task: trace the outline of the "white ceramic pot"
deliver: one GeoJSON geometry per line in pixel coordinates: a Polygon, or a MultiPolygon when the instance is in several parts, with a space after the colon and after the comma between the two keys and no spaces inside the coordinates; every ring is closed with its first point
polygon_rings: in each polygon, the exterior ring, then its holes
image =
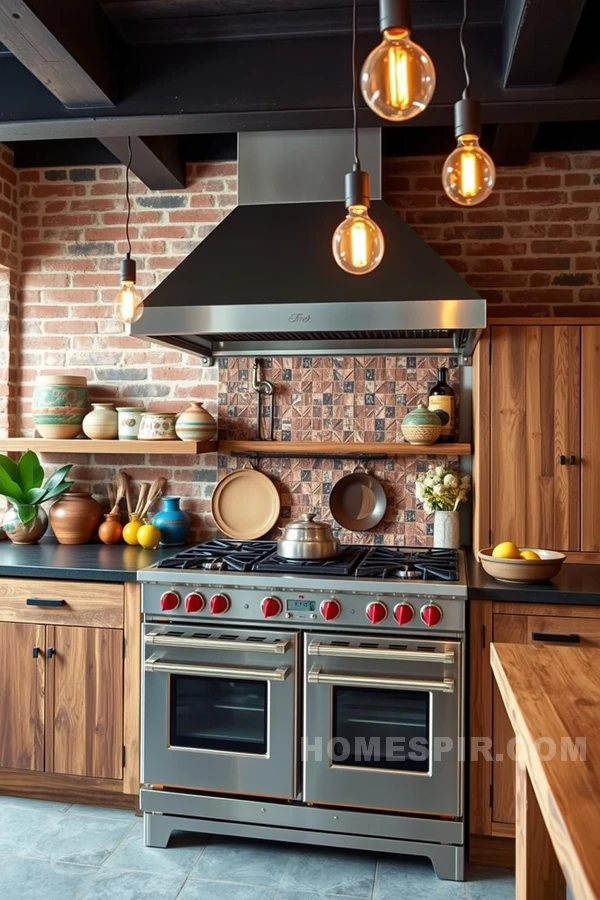
{"type": "Polygon", "coordinates": [[[144,409],[141,407],[122,407],[117,409],[118,417],[118,438],[121,440],[133,440],[138,438],[141,419],[144,409]]]}
{"type": "Polygon", "coordinates": [[[460,545],[459,511],[438,511],[434,512],[434,529],[433,542],[435,548],[445,548],[458,549],[460,545]]]}
{"type": "Polygon", "coordinates": [[[210,441],[215,437],[217,429],[217,423],[213,417],[203,406],[202,402],[192,402],[190,406],[183,412],[179,416],[175,424],[175,430],[178,438],[182,440],[205,441],[210,441]]]}
{"type": "Polygon", "coordinates": [[[146,412],[142,414],[138,436],[138,440],[176,440],[175,425],[175,414],[171,413],[146,412]]]}
{"type": "Polygon", "coordinates": [[[82,424],[83,432],[88,438],[96,440],[109,440],[116,439],[118,435],[118,417],[117,412],[112,403],[92,403],[92,411],[85,416],[82,424]]]}

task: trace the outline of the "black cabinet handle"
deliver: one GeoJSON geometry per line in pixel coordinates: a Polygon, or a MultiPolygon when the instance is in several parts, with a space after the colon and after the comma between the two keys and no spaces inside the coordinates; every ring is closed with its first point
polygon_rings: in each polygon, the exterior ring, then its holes
{"type": "Polygon", "coordinates": [[[51,648],[47,648],[46,653],[46,659],[50,660],[53,656],[56,653],[55,648],[49,647],[51,648]]]}
{"type": "Polygon", "coordinates": [[[569,458],[569,463],[571,466],[576,465],[576,457],[575,455],[571,455],[569,458]]]}
{"type": "Polygon", "coordinates": [[[532,641],[577,644],[581,642],[580,634],[541,633],[533,632],[531,636],[532,641]]]}
{"type": "Polygon", "coordinates": [[[33,647],[32,650],[32,657],[35,659],[37,659],[39,655],[40,649],[39,647],[33,647]]]}
{"type": "Polygon", "coordinates": [[[45,607],[60,607],[64,605],[66,601],[63,599],[30,598],[29,598],[26,598],[26,605],[30,606],[45,607]]]}
{"type": "Polygon", "coordinates": [[[566,465],[567,460],[565,455],[561,454],[559,457],[559,464],[562,465],[566,465]]]}

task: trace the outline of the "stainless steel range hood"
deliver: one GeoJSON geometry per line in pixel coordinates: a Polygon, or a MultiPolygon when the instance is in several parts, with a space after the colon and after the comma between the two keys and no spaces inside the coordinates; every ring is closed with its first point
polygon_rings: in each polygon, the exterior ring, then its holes
{"type": "Polygon", "coordinates": [[[467,362],[486,321],[485,301],[381,199],[381,131],[372,129],[361,131],[361,162],[371,177],[372,215],[384,232],[386,249],[383,261],[375,271],[363,276],[348,275],[337,266],[331,252],[331,235],[345,214],[343,202],[344,174],[352,165],[352,135],[345,130],[239,134],[239,206],[148,296],[143,317],[129,328],[131,334],[199,355],[205,365],[220,356],[337,355],[418,353],[454,355],[467,362]]]}

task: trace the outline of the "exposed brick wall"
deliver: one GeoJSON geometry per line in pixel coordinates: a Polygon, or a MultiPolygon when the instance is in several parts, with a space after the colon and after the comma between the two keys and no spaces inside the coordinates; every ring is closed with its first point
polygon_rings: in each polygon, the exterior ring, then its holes
{"type": "Polygon", "coordinates": [[[389,160],[385,166],[384,195],[410,225],[476,289],[487,299],[491,315],[530,315],[583,316],[600,314],[600,156],[598,152],[534,154],[526,167],[499,169],[494,193],[480,206],[470,209],[459,208],[447,198],[440,185],[443,157],[389,160]]]}
{"type": "Polygon", "coordinates": [[[19,327],[16,304],[19,256],[18,201],[17,174],[13,166],[13,153],[7,148],[0,144],[0,435],[11,436],[17,433],[17,387],[18,379],[19,327]]]}
{"type": "MultiPolygon", "coordinates": [[[[18,171],[19,203],[15,213],[10,160],[5,150],[0,158],[0,191],[11,208],[4,235],[0,218],[0,258],[14,262],[18,251],[14,223],[20,218],[20,418],[19,433],[32,434],[30,399],[36,372],[63,370],[88,376],[95,398],[146,403],[151,409],[182,409],[190,398],[207,400],[209,410],[216,412],[218,369],[203,370],[194,357],[127,338],[114,318],[112,305],[118,284],[118,263],[126,248],[123,238],[125,217],[124,170],[119,166],[18,171]]],[[[500,170],[495,193],[481,207],[470,210],[455,207],[444,195],[439,181],[442,157],[386,160],[384,195],[403,217],[489,301],[491,313],[592,315],[600,309],[600,216],[600,153],[535,155],[527,168],[500,170]]],[[[145,291],[154,287],[236,204],[236,166],[232,163],[189,165],[187,190],[154,194],[132,178],[134,209],[132,217],[133,254],[138,262],[139,282],[145,291]]],[[[138,477],[151,478],[160,470],[169,474],[171,491],[186,497],[184,506],[196,514],[197,534],[205,534],[210,525],[207,513],[218,465],[215,455],[199,460],[169,456],[120,458],[116,456],[85,460],[74,468],[75,477],[97,490],[119,464],[138,477]]],[[[221,379],[221,395],[228,390],[221,379]]]]}

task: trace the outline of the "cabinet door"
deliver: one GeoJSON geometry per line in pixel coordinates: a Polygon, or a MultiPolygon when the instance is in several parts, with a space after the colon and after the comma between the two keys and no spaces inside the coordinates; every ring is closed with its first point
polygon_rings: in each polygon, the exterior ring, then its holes
{"type": "Polygon", "coordinates": [[[0,767],[39,771],[44,770],[44,674],[45,628],[39,625],[16,623],[0,623],[0,707],[2,720],[0,727],[0,767]]]}
{"type": "Polygon", "coordinates": [[[46,752],[46,771],[63,774],[102,777],[113,779],[122,779],[123,713],[123,632],[116,629],[60,626],[47,626],[47,645],[52,654],[47,661],[46,752]]]}
{"type": "Polygon", "coordinates": [[[497,326],[492,329],[491,406],[491,522],[492,544],[508,539],[522,546],[562,550],[580,550],[580,480],[579,475],[580,437],[579,431],[580,409],[580,328],[576,326],[497,326]]]}
{"type": "Polygon", "coordinates": [[[581,551],[600,552],[600,515],[598,511],[598,499],[600,495],[600,418],[598,414],[598,393],[600,381],[600,326],[583,326],[582,331],[582,405],[581,492],[582,503],[581,526],[582,530],[581,543],[581,551]]]}

